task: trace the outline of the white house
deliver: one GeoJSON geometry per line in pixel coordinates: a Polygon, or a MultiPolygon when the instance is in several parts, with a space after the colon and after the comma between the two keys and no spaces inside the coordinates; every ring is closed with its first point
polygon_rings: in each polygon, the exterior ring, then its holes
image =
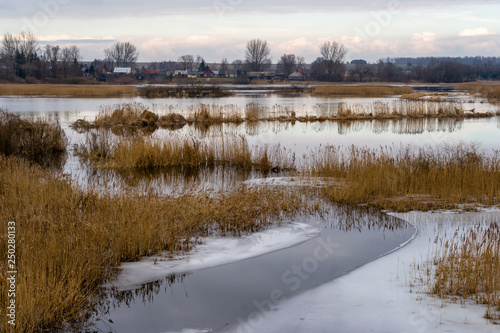
{"type": "Polygon", "coordinates": [[[114,74],[125,74],[127,75],[131,73],[131,68],[129,67],[115,67],[113,73],[114,74]]]}

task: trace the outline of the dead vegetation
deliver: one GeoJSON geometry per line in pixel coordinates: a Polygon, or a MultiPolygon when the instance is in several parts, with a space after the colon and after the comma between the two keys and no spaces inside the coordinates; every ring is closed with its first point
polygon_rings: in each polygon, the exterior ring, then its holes
{"type": "Polygon", "coordinates": [[[432,259],[434,266],[427,270],[429,288],[431,294],[435,294],[444,299],[459,301],[464,305],[471,300],[478,304],[484,304],[488,307],[485,312],[485,318],[492,320],[495,324],[500,324],[500,229],[497,223],[491,223],[488,227],[476,226],[464,231],[457,230],[451,239],[443,235],[436,237],[435,242],[437,247],[432,259]]]}
{"type": "Polygon", "coordinates": [[[0,109],[0,155],[21,157],[33,162],[46,166],[60,166],[64,160],[68,141],[66,136],[60,125],[56,123],[51,123],[38,119],[33,120],[23,119],[0,109]]]}
{"type": "Polygon", "coordinates": [[[197,139],[185,136],[174,135],[163,138],[158,138],[137,136],[114,138],[106,131],[94,131],[87,134],[86,142],[76,147],[76,154],[95,168],[122,169],[139,169],[146,170],[176,167],[191,167],[231,166],[243,169],[256,169],[264,171],[275,171],[294,168],[295,156],[283,149],[278,145],[274,146],[250,147],[244,137],[227,135],[210,136],[204,139],[197,139]]]}
{"type": "Polygon", "coordinates": [[[313,88],[312,95],[337,96],[351,96],[372,97],[391,96],[407,94],[414,93],[413,88],[406,86],[378,85],[356,85],[344,86],[338,85],[340,86],[318,86],[313,88]]]}
{"type": "Polygon", "coordinates": [[[478,93],[485,98],[491,103],[500,103],[500,82],[483,82],[479,81],[472,83],[465,83],[461,84],[456,87],[458,89],[474,92],[478,93]]]}
{"type": "Polygon", "coordinates": [[[331,201],[349,204],[366,204],[395,211],[454,209],[465,203],[471,207],[483,205],[497,205],[500,197],[500,152],[485,153],[479,151],[478,145],[461,143],[457,145],[419,148],[403,147],[396,149],[387,146],[379,149],[361,148],[353,146],[348,149],[332,146],[325,147],[315,152],[306,168],[314,175],[335,178],[340,182],[340,186],[330,186],[325,189],[325,194],[331,201]]]}
{"type": "Polygon", "coordinates": [[[106,97],[129,96],[137,96],[138,94],[137,88],[132,86],[97,85],[59,85],[37,84],[2,84],[0,87],[0,96],[46,96],[69,97],[80,97],[84,98],[89,97],[106,97]]]}
{"type": "Polygon", "coordinates": [[[242,109],[235,105],[217,105],[199,104],[177,112],[173,106],[168,107],[164,110],[152,111],[141,103],[127,103],[116,105],[101,106],[98,115],[92,123],[81,118],[71,126],[78,130],[87,130],[95,128],[131,128],[158,127],[179,128],[187,124],[202,125],[212,125],[229,123],[236,124],[261,121],[274,122],[312,122],[398,119],[415,118],[485,118],[494,116],[498,113],[486,112],[476,112],[472,110],[465,110],[462,104],[456,102],[402,99],[391,102],[382,102],[378,101],[368,105],[341,102],[335,110],[322,110],[321,106],[316,106],[311,114],[300,115],[292,109],[278,105],[267,107],[254,103],[249,103],[242,109]]]}

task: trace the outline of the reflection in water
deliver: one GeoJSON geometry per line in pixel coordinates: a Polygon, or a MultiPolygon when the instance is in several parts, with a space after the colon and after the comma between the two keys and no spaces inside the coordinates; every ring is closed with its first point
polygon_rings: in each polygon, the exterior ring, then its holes
{"type": "Polygon", "coordinates": [[[322,284],[343,274],[392,250],[410,239],[415,234],[415,228],[398,219],[367,208],[339,206],[331,206],[321,218],[315,215],[305,218],[310,223],[317,223],[320,230],[319,235],[292,247],[241,261],[178,275],[172,275],[158,281],[142,285],[138,288],[126,291],[114,290],[107,290],[105,297],[110,300],[111,306],[100,313],[101,321],[96,323],[98,328],[104,328],[103,322],[109,323],[106,328],[119,332],[154,332],[177,331],[188,328],[219,330],[247,319],[254,314],[264,313],[273,309],[283,299],[291,297],[322,284]]]}
{"type": "Polygon", "coordinates": [[[256,179],[268,177],[268,176],[279,177],[289,176],[295,174],[291,171],[267,172],[256,170],[244,169],[228,166],[208,166],[195,168],[185,167],[175,167],[147,170],[124,169],[120,170],[99,169],[85,168],[85,172],[83,178],[86,182],[85,187],[94,188],[100,188],[115,194],[125,193],[134,194],[142,194],[146,193],[163,196],[177,196],[182,194],[203,192],[206,193],[224,191],[235,189],[243,182],[250,179],[256,179]]]}
{"type": "Polygon", "coordinates": [[[351,121],[339,122],[339,134],[347,134],[355,132],[370,131],[377,134],[387,133],[402,134],[422,134],[427,132],[431,133],[436,132],[447,132],[449,133],[461,130],[464,122],[464,119],[448,118],[405,118],[407,119],[391,120],[356,121],[351,121]]]}

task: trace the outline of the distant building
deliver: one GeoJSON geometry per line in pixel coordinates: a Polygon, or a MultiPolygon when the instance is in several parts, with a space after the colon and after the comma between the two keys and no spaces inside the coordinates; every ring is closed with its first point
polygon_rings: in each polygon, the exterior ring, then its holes
{"type": "Polygon", "coordinates": [[[209,69],[203,72],[198,72],[198,77],[205,78],[214,78],[216,76],[214,72],[211,70],[209,69]]]}
{"type": "Polygon", "coordinates": [[[275,72],[250,72],[249,74],[249,78],[252,79],[266,79],[270,80],[275,78],[276,74],[275,72]]]}
{"type": "Polygon", "coordinates": [[[129,67],[117,67],[113,69],[113,74],[120,74],[127,75],[131,73],[132,69],[129,67]]]}
{"type": "Polygon", "coordinates": [[[303,75],[302,74],[298,72],[295,72],[293,73],[288,76],[288,80],[293,81],[303,81],[304,79],[303,75]]]}

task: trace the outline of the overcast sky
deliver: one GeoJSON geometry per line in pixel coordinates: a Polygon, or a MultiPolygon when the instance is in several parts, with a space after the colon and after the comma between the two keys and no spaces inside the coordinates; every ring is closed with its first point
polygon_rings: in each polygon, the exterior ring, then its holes
{"type": "Polygon", "coordinates": [[[321,1],[203,0],[164,1],[156,0],[133,1],[129,0],[0,0],[0,31],[2,35],[8,32],[15,34],[28,29],[38,36],[41,44],[76,45],[80,47],[84,61],[104,57],[103,50],[117,41],[130,41],[138,47],[140,53],[139,61],[176,60],[182,54],[199,54],[209,62],[218,62],[225,57],[231,62],[237,59],[243,59],[246,41],[257,38],[268,40],[275,63],[283,53],[294,53],[310,62],[319,56],[319,45],[325,41],[335,40],[343,43],[348,48],[347,61],[360,58],[373,62],[381,58],[404,56],[500,56],[500,1],[433,1],[429,0],[413,1],[371,1],[365,0],[321,1]]]}

